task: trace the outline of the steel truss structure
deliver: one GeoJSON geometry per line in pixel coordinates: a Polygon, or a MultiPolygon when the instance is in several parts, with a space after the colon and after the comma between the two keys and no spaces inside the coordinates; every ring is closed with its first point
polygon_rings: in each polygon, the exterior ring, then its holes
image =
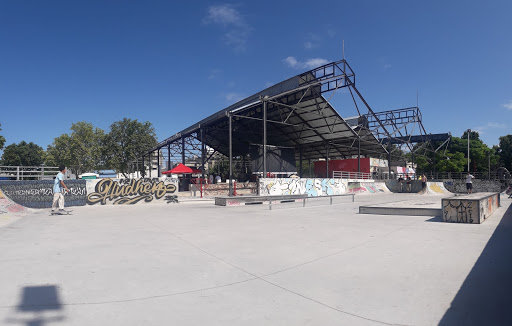
{"type": "MultiPolygon", "coordinates": [[[[217,153],[229,157],[230,181],[233,174],[233,159],[246,157],[249,153],[252,145],[263,146],[263,176],[267,176],[267,147],[294,148],[296,157],[302,172],[302,161],[323,159],[327,160],[327,171],[329,159],[368,156],[375,157],[390,156],[393,144],[404,144],[413,152],[412,142],[429,140],[421,121],[421,114],[418,108],[411,108],[381,112],[374,112],[356,88],[356,75],[346,60],[339,60],[308,71],[270,87],[210,116],[166,139],[150,150],[141,158],[142,162],[153,162],[151,158],[156,152],[158,167],[163,153],[167,153],[167,162],[185,162],[189,157],[201,158],[201,168],[204,178],[204,165],[217,153]],[[333,107],[330,102],[335,93],[342,93],[341,89],[348,89],[352,100],[358,116],[344,119],[333,107]],[[414,137],[413,132],[420,132],[414,137]]],[[[136,168],[140,169],[140,163],[135,163],[136,168]]]]}

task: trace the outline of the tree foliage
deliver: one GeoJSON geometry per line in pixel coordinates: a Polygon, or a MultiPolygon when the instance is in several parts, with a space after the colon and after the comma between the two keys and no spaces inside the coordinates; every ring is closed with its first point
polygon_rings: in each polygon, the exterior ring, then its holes
{"type": "MultiPolygon", "coordinates": [[[[0,135],[0,150],[3,149],[6,140],[5,140],[4,136],[0,135]]],[[[2,130],[0,127],[0,130],[1,132],[2,130]]],[[[1,127],[1,123],[0,122],[0,126],[1,127]]]]}
{"type": "Polygon", "coordinates": [[[495,149],[500,158],[500,165],[506,168],[510,171],[512,171],[512,135],[508,134],[510,135],[503,136],[499,138],[499,144],[495,149]]]}
{"type": "MultiPolygon", "coordinates": [[[[449,144],[446,149],[440,149],[435,155],[430,151],[425,151],[418,149],[418,153],[425,154],[414,158],[419,172],[430,171],[435,170],[439,172],[460,172],[467,171],[467,151],[468,145],[467,134],[466,130],[461,137],[452,137],[449,144]]],[[[472,131],[469,135],[470,161],[470,171],[485,172],[489,171],[489,158],[490,160],[491,170],[495,169],[498,165],[499,161],[499,157],[494,149],[489,148],[479,137],[478,132],[472,131]]],[[[432,142],[432,148],[436,149],[443,144],[439,142],[432,142]]]]}
{"type": "Polygon", "coordinates": [[[88,172],[96,171],[102,168],[102,143],[105,136],[103,130],[96,128],[90,123],[83,121],[72,124],[71,129],[71,134],[64,134],[54,139],[53,143],[47,147],[47,165],[57,165],[64,164],[77,176],[83,173],[88,172]]]}
{"type": "Polygon", "coordinates": [[[28,143],[22,140],[19,144],[12,144],[6,147],[5,148],[2,157],[2,164],[10,166],[37,166],[41,165],[44,161],[44,155],[45,157],[44,149],[32,142],[28,143]]]}
{"type": "Polygon", "coordinates": [[[125,174],[129,173],[129,164],[139,158],[150,149],[156,146],[157,142],[154,128],[150,122],[141,122],[132,119],[124,118],[124,119],[113,123],[110,127],[109,133],[105,136],[103,144],[104,146],[103,151],[104,157],[107,167],[115,170],[119,173],[125,174]]]}

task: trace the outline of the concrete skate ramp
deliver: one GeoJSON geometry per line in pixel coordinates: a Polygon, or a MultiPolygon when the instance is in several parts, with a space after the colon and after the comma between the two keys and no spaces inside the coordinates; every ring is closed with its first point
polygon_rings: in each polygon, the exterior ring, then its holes
{"type": "Polygon", "coordinates": [[[28,214],[28,209],[18,204],[13,201],[8,197],[0,189],[0,227],[5,226],[12,223],[28,214]]]}
{"type": "Polygon", "coordinates": [[[347,186],[348,193],[367,194],[371,194],[384,193],[389,192],[389,191],[384,183],[370,182],[348,182],[348,188],[347,186]]]}
{"type": "Polygon", "coordinates": [[[4,215],[3,214],[19,216],[25,216],[27,213],[27,209],[24,207],[16,203],[9,198],[0,190],[0,216],[4,215]]]}
{"type": "Polygon", "coordinates": [[[422,190],[419,194],[434,195],[440,196],[445,195],[451,195],[452,193],[446,189],[443,182],[427,182],[427,184],[426,189],[422,190]]]}
{"type": "MultiPolygon", "coordinates": [[[[402,193],[407,192],[407,185],[405,179],[402,184],[397,180],[386,180],[385,183],[386,187],[388,188],[390,192],[397,193],[402,193]]],[[[417,180],[412,180],[411,183],[411,189],[410,193],[418,193],[422,191],[422,185],[421,181],[417,180]]]]}

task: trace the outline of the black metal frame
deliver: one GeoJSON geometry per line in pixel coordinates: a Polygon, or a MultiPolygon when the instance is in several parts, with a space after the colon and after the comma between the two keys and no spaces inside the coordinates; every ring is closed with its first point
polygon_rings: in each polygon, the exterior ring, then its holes
{"type": "MultiPolygon", "coordinates": [[[[204,166],[214,154],[207,158],[205,148],[207,146],[230,158],[230,182],[233,174],[233,156],[240,156],[248,154],[248,144],[263,144],[264,176],[266,176],[266,150],[268,145],[298,148],[297,158],[301,166],[304,159],[309,161],[320,158],[328,159],[339,157],[344,158],[357,155],[376,156],[387,155],[390,161],[390,145],[395,142],[406,146],[412,151],[412,141],[418,139],[426,142],[426,133],[421,121],[421,113],[418,107],[380,112],[374,112],[357,89],[355,85],[355,73],[345,59],[313,69],[268,88],[208,117],[186,129],[166,139],[147,152],[144,157],[150,156],[153,152],[167,149],[168,162],[180,156],[180,161],[185,163],[187,156],[201,157],[201,168],[204,178],[204,166]],[[334,109],[329,102],[333,95],[342,88],[348,88],[356,109],[359,114],[356,118],[344,120],[334,109]],[[421,137],[411,135],[417,127],[421,137]],[[322,96],[326,93],[330,93],[328,100],[322,96]],[[358,105],[357,100],[361,101],[363,106],[358,105]]],[[[230,195],[232,187],[230,183],[230,195]]]]}

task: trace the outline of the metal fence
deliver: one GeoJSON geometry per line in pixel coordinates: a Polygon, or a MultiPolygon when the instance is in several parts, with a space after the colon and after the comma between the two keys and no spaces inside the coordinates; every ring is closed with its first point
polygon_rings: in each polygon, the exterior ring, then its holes
{"type": "Polygon", "coordinates": [[[52,180],[59,172],[59,167],[35,166],[0,166],[0,180],[52,180]]]}
{"type": "Polygon", "coordinates": [[[357,172],[337,171],[333,171],[333,178],[350,179],[372,179],[372,177],[371,173],[357,172]]]}
{"type": "MultiPolygon", "coordinates": [[[[465,179],[467,175],[467,172],[430,172],[409,174],[405,173],[391,173],[391,175],[387,172],[374,172],[370,173],[339,171],[333,171],[332,176],[333,178],[350,179],[369,179],[380,180],[397,179],[401,177],[405,180],[408,176],[414,180],[425,174],[428,180],[455,179],[465,179]]],[[[501,174],[494,172],[474,172],[470,173],[477,179],[486,180],[504,180],[508,178],[501,174]]]]}

